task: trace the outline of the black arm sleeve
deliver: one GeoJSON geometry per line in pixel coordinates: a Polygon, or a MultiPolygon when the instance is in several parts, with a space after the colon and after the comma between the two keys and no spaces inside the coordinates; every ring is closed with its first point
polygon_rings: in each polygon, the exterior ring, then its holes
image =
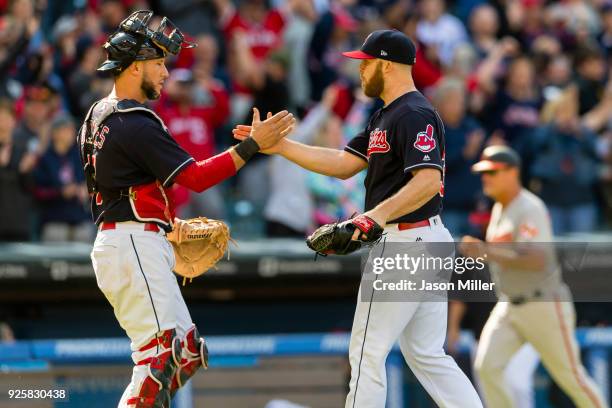
{"type": "Polygon", "coordinates": [[[345,146],[344,150],[368,162],[368,156],[367,154],[369,139],[365,132],[361,132],[356,136],[348,142],[347,146],[345,146]]]}

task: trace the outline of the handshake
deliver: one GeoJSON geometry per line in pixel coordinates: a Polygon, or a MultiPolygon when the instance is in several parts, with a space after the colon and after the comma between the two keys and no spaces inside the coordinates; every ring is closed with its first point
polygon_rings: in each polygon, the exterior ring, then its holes
{"type": "Polygon", "coordinates": [[[253,119],[251,125],[237,125],[232,131],[235,138],[242,141],[250,137],[257,143],[260,152],[268,154],[277,153],[280,147],[283,138],[293,131],[296,123],[296,120],[292,114],[285,110],[279,112],[273,115],[269,111],[266,120],[262,121],[260,115],[258,108],[253,108],[253,119]]]}

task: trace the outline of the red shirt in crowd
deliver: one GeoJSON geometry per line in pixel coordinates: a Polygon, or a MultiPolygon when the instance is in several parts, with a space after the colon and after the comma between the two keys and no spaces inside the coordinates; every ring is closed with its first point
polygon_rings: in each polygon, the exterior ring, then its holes
{"type": "Polygon", "coordinates": [[[225,122],[229,114],[229,95],[220,83],[214,83],[209,88],[212,99],[208,105],[193,105],[181,106],[168,100],[160,102],[157,110],[175,140],[190,154],[198,161],[211,157],[215,151],[214,130],[225,122]]]}
{"type": "Polygon", "coordinates": [[[253,56],[258,60],[264,59],[271,50],[278,47],[282,42],[282,35],[285,24],[285,21],[282,15],[278,10],[273,9],[269,11],[261,24],[254,24],[249,22],[242,18],[238,12],[236,11],[228,18],[223,28],[223,32],[228,42],[231,41],[235,33],[240,30],[245,32],[247,41],[251,49],[253,56]]]}
{"type": "MultiPolygon", "coordinates": [[[[214,81],[209,88],[211,102],[205,105],[189,105],[181,107],[177,104],[167,99],[165,95],[161,97],[156,110],[168,128],[169,132],[181,147],[194,157],[198,162],[214,155],[215,149],[214,130],[225,122],[229,114],[229,95],[221,83],[214,81]]],[[[189,201],[189,190],[185,187],[176,184],[169,192],[178,210],[189,201]]]]}

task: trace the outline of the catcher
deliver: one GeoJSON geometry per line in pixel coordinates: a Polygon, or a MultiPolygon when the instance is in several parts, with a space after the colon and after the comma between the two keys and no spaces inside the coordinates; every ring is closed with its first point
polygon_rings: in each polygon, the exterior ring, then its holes
{"type": "Polygon", "coordinates": [[[185,41],[180,31],[165,17],[156,29],[149,27],[152,11],[138,11],[129,16],[103,45],[109,57],[98,69],[114,76],[114,90],[107,97],[93,104],[79,132],[81,158],[90,194],[93,218],[99,229],[91,255],[98,285],[113,308],[116,318],[131,340],[132,358],[135,364],[130,382],[120,400],[118,407],[169,408],[172,395],[202,366],[207,368],[207,346],[193,323],[172,271],[177,261],[176,269],[189,277],[202,273],[222,255],[227,245],[228,231],[223,224],[203,219],[175,223],[173,203],[168,199],[167,190],[174,182],[199,193],[231,176],[261,149],[269,148],[290,132],[294,122],[293,116],[284,110],[262,122],[256,109],[253,116],[252,135],[232,148],[207,160],[197,162],[173,140],[162,120],[145,105],[145,101],[158,98],[168,73],[164,60],[168,54],[178,54],[181,48],[194,46],[185,41]],[[173,245],[165,238],[172,229],[173,245]],[[210,253],[203,250],[206,245],[210,253]]]}

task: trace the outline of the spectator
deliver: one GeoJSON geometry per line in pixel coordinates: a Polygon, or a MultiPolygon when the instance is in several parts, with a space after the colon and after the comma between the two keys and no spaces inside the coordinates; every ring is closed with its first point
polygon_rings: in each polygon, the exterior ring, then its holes
{"type": "MultiPolygon", "coordinates": [[[[289,101],[289,97],[287,85],[288,54],[284,51],[277,51],[270,55],[264,64],[264,70],[253,85],[254,106],[262,112],[277,112],[287,108],[289,101]]],[[[266,176],[269,166],[269,158],[262,155],[251,160],[247,165],[249,170],[238,174],[238,184],[241,195],[254,204],[256,208],[260,210],[264,207],[270,192],[270,178],[266,176]]],[[[250,120],[249,114],[241,121],[247,124],[250,120]]]]}
{"type": "Polygon", "coordinates": [[[196,36],[205,33],[215,32],[217,29],[217,10],[213,2],[197,0],[159,0],[158,3],[160,8],[159,12],[172,20],[184,32],[196,36]]]}
{"type": "MultiPolygon", "coordinates": [[[[307,176],[307,184],[313,197],[315,206],[313,222],[317,226],[349,218],[355,213],[362,212],[365,199],[363,185],[365,178],[365,172],[360,172],[354,177],[344,180],[315,173],[309,172],[307,176]]],[[[353,136],[356,130],[363,131],[368,119],[367,111],[371,109],[371,105],[363,93],[361,91],[347,116],[346,126],[337,115],[330,115],[320,129],[314,140],[315,145],[330,148],[339,149],[346,145],[347,139],[353,136]]]]}
{"type": "Polygon", "coordinates": [[[81,166],[74,123],[68,116],[60,115],[51,124],[51,138],[49,146],[41,158],[34,173],[36,186],[34,193],[40,204],[41,240],[46,241],[72,241],[91,242],[93,233],[91,223],[86,206],[89,202],[89,198],[83,172],[81,166]]]}
{"type": "Polygon", "coordinates": [[[599,44],[604,51],[607,58],[610,59],[612,56],[612,3],[607,2],[602,8],[601,15],[603,28],[601,32],[598,37],[599,44]]]}
{"type": "Polygon", "coordinates": [[[242,0],[237,10],[229,0],[215,0],[220,16],[220,23],[227,42],[234,41],[235,34],[241,34],[245,39],[252,55],[256,60],[260,61],[266,58],[271,51],[282,46],[282,35],[285,24],[285,17],[280,9],[269,9],[266,4],[265,0],[242,0]]]}
{"type": "Polygon", "coordinates": [[[124,3],[120,0],[101,0],[99,3],[99,18],[102,22],[101,27],[104,33],[108,35],[114,31],[118,27],[122,20],[126,18],[128,13],[124,3]]]}
{"type": "Polygon", "coordinates": [[[260,62],[266,59],[270,52],[282,46],[282,35],[285,24],[285,18],[281,11],[276,9],[268,9],[265,0],[245,0],[241,2],[237,10],[230,0],[215,0],[219,16],[220,25],[226,42],[229,46],[228,61],[232,78],[235,82],[236,91],[248,94],[248,90],[243,88],[250,86],[252,76],[257,74],[260,62]]]}
{"type": "Polygon", "coordinates": [[[61,78],[65,82],[74,69],[76,64],[76,59],[78,35],[78,24],[76,18],[69,15],[62,16],[55,24],[52,35],[54,42],[55,49],[54,62],[56,72],[61,78]]]}
{"type": "Polygon", "coordinates": [[[53,94],[51,89],[46,86],[30,86],[25,89],[23,105],[23,116],[15,131],[14,139],[14,143],[26,146],[29,151],[34,152],[42,152],[46,146],[46,138],[48,126],[48,122],[52,113],[52,102],[53,94]]]}
{"type": "Polygon", "coordinates": [[[532,42],[540,36],[545,33],[546,27],[544,23],[544,0],[523,0],[521,1],[513,1],[508,4],[506,13],[511,26],[512,32],[515,37],[521,43],[522,47],[527,48],[531,47],[532,42]]]}
{"type": "Polygon", "coordinates": [[[180,68],[172,71],[166,93],[157,106],[158,111],[174,138],[198,160],[203,160],[212,156],[215,151],[215,140],[214,135],[215,129],[226,121],[229,109],[227,92],[221,83],[213,78],[210,74],[206,75],[202,70],[198,71],[199,77],[197,83],[191,70],[180,68]]]}
{"type": "Polygon", "coordinates": [[[357,29],[357,23],[340,3],[332,3],[330,9],[321,15],[314,29],[310,45],[308,57],[308,64],[311,86],[311,99],[316,101],[320,100],[323,90],[328,86],[337,80],[342,66],[347,63],[346,59],[342,57],[341,52],[348,50],[350,47],[350,34],[357,29]]]}
{"type": "Polygon", "coordinates": [[[290,54],[290,63],[288,77],[288,82],[291,106],[293,108],[305,109],[309,103],[311,91],[310,82],[308,71],[308,50],[314,30],[314,25],[318,17],[312,0],[294,0],[294,16],[288,23],[284,35],[284,40],[285,46],[290,54]]]}
{"type": "Polygon", "coordinates": [[[438,59],[435,48],[429,48],[419,41],[416,33],[419,20],[419,16],[414,12],[410,11],[405,14],[402,31],[414,41],[417,50],[416,55],[416,61],[413,67],[413,76],[416,88],[423,92],[427,92],[428,88],[434,85],[442,78],[443,74],[441,67],[439,66],[438,59]]]}
{"type": "Polygon", "coordinates": [[[499,26],[498,15],[494,7],[486,3],[483,3],[472,10],[469,22],[472,42],[480,58],[483,59],[490,53],[497,43],[497,37],[499,30],[499,26]]]}
{"type": "Polygon", "coordinates": [[[543,124],[538,128],[534,138],[535,149],[538,153],[531,167],[532,176],[537,179],[536,191],[548,205],[555,234],[592,231],[596,227],[597,217],[597,210],[595,202],[594,186],[598,178],[598,160],[595,147],[596,135],[579,122],[579,105],[578,92],[575,86],[570,86],[555,100],[548,103],[543,110],[543,124]]]}
{"type": "MultiPolygon", "coordinates": [[[[312,217],[314,208],[312,198],[306,182],[308,174],[304,169],[278,155],[274,155],[270,160],[270,196],[263,211],[266,221],[266,235],[272,237],[296,237],[303,238],[313,226],[312,217]],[[295,217],[298,213],[301,217],[295,217]]],[[[302,143],[311,144],[319,130],[332,114],[333,107],[336,102],[338,90],[332,85],[326,91],[320,103],[314,107],[288,138],[302,143]]]]}
{"type": "Polygon", "coordinates": [[[31,172],[36,160],[35,155],[28,151],[27,143],[15,143],[15,114],[12,101],[8,100],[0,100],[0,198],[0,241],[27,241],[31,239],[32,224],[33,220],[32,203],[30,192],[31,186],[31,172]]]}
{"type": "Polygon", "coordinates": [[[11,92],[9,88],[9,83],[14,83],[9,76],[9,72],[22,53],[26,51],[32,37],[39,30],[39,20],[30,13],[23,17],[19,17],[14,15],[6,15],[0,18],[0,96],[8,96],[11,92]]]}
{"type": "MultiPolygon", "coordinates": [[[[344,180],[313,173],[307,173],[307,183],[314,200],[315,209],[314,214],[314,222],[317,227],[329,223],[350,218],[355,214],[363,211],[364,193],[362,186],[366,175],[362,172],[354,177],[344,180]]],[[[331,116],[323,127],[317,138],[316,145],[326,147],[340,148],[345,144],[342,136],[342,122],[338,116],[331,116]]]]}
{"type": "Polygon", "coordinates": [[[437,57],[443,67],[451,64],[455,49],[460,44],[468,40],[467,34],[463,23],[458,19],[445,11],[445,0],[420,0],[419,5],[422,17],[422,19],[418,24],[416,33],[418,40],[428,47],[435,49],[437,57]]]}
{"type": "Polygon", "coordinates": [[[96,70],[103,58],[103,53],[100,46],[88,37],[82,37],[77,44],[76,56],[77,66],[68,79],[69,91],[70,109],[73,115],[79,119],[84,119],[87,112],[93,103],[109,93],[113,85],[111,78],[104,78],[99,75],[96,70]]]}
{"type": "MultiPolygon", "coordinates": [[[[442,81],[444,92],[457,93],[446,89],[447,83],[462,82],[465,92],[466,114],[457,115],[460,106],[439,106],[448,123],[446,218],[452,215],[457,195],[451,190],[465,183],[450,180],[457,175],[453,155],[457,152],[464,161],[464,144],[472,146],[465,133],[465,123],[476,119],[486,127],[486,144],[507,143],[520,151],[525,165],[523,176],[525,183],[541,151],[534,150],[534,130],[553,125],[540,122],[541,101],[556,101],[570,83],[578,85],[580,123],[599,134],[595,143],[598,157],[609,156],[612,97],[609,54],[612,35],[612,8],[606,1],[480,0],[451,1],[437,0],[165,0],[101,0],[85,2],[82,6],[55,1],[17,0],[0,2],[0,97],[15,99],[16,128],[6,151],[23,162],[19,177],[21,191],[27,194],[27,175],[47,146],[48,124],[56,112],[67,110],[80,122],[91,103],[110,91],[112,80],[95,72],[102,55],[100,38],[127,16],[129,10],[151,8],[177,22],[199,46],[167,61],[169,69],[183,68],[191,71],[193,80],[170,84],[169,93],[162,96],[158,110],[176,135],[195,156],[206,157],[228,141],[222,127],[244,121],[253,105],[264,112],[288,108],[304,115],[332,82],[338,93],[328,127],[348,129],[359,123],[356,106],[371,106],[363,101],[355,101],[351,86],[359,79],[357,67],[339,53],[361,39],[359,34],[381,28],[397,28],[413,38],[418,49],[413,74],[417,88],[435,99],[437,85],[442,81]],[[469,36],[463,22],[445,10],[447,5],[469,25],[469,36]],[[218,79],[224,83],[224,96],[217,100],[218,79]],[[207,142],[197,139],[205,133],[207,142]]],[[[257,211],[265,207],[270,186],[261,182],[271,163],[261,156],[238,181],[233,195],[251,200],[257,211]]],[[[200,196],[205,201],[202,205],[176,190],[177,198],[185,202],[180,215],[204,215],[224,217],[223,195],[210,191],[200,196]],[[207,201],[210,194],[217,198],[207,201]]],[[[602,171],[601,214],[612,198],[612,171],[602,171]]],[[[472,213],[470,224],[485,221],[486,204],[477,200],[478,218],[472,213]]]]}
{"type": "Polygon", "coordinates": [[[280,9],[268,8],[265,0],[242,0],[237,10],[230,0],[214,0],[219,16],[219,23],[227,45],[228,69],[232,81],[231,114],[231,123],[241,122],[249,113],[250,108],[253,104],[252,89],[259,87],[258,83],[264,75],[265,66],[264,62],[271,52],[281,47],[286,15],[280,9]]]}
{"type": "Polygon", "coordinates": [[[606,68],[602,53],[599,49],[593,46],[583,46],[575,53],[575,61],[576,81],[579,91],[580,115],[584,114],[594,108],[603,95],[605,87],[605,82],[606,68]]]}
{"type": "Polygon", "coordinates": [[[488,119],[488,124],[493,143],[507,143],[521,154],[525,164],[529,165],[531,152],[531,141],[534,129],[539,125],[539,112],[541,105],[540,93],[535,82],[535,73],[533,63],[529,58],[524,56],[513,59],[508,68],[505,84],[497,90],[496,95],[491,103],[488,119]]]}
{"type": "MultiPolygon", "coordinates": [[[[157,110],[176,141],[198,161],[206,159],[214,155],[215,151],[215,130],[225,122],[229,114],[228,95],[222,84],[211,76],[212,72],[205,72],[205,67],[201,66],[198,71],[200,79],[196,82],[191,71],[181,68],[172,71],[166,93],[157,106],[157,110]]],[[[221,219],[225,217],[224,207],[220,186],[215,186],[200,194],[191,194],[187,189],[176,186],[173,191],[179,211],[180,216],[186,218],[204,215],[211,218],[221,219]]]]}
{"type": "Polygon", "coordinates": [[[0,321],[0,343],[11,343],[15,342],[15,337],[14,333],[12,329],[8,324],[8,323],[0,321]]]}
{"type": "Polygon", "coordinates": [[[553,20],[558,26],[562,26],[566,31],[576,37],[578,44],[599,33],[601,29],[601,23],[596,11],[589,2],[580,0],[568,0],[566,1],[553,3],[548,9],[549,18],[553,20]]]}
{"type": "Polygon", "coordinates": [[[196,39],[198,47],[193,49],[194,55],[194,63],[192,70],[196,82],[200,82],[204,85],[213,79],[222,82],[224,87],[228,90],[231,85],[229,75],[222,64],[220,64],[219,57],[220,52],[217,40],[212,34],[201,34],[196,39]]]}
{"type": "MultiPolygon", "coordinates": [[[[608,78],[608,82],[603,94],[595,107],[581,117],[583,124],[594,131],[612,131],[612,66],[608,78]]],[[[603,136],[602,141],[607,140],[603,136]]]]}
{"type": "Polygon", "coordinates": [[[434,103],[444,121],[446,133],[445,180],[443,218],[445,224],[453,236],[461,236],[473,232],[473,228],[469,224],[470,213],[475,210],[477,201],[480,197],[481,186],[478,176],[472,173],[471,166],[478,161],[485,142],[485,132],[474,118],[466,115],[466,90],[463,82],[457,79],[449,78],[441,81],[435,90],[434,103]]]}
{"type": "Polygon", "coordinates": [[[561,93],[562,91],[569,83],[572,79],[572,71],[571,62],[568,56],[564,54],[560,54],[551,58],[545,68],[542,80],[543,92],[543,97],[547,100],[553,99],[561,93]]]}

